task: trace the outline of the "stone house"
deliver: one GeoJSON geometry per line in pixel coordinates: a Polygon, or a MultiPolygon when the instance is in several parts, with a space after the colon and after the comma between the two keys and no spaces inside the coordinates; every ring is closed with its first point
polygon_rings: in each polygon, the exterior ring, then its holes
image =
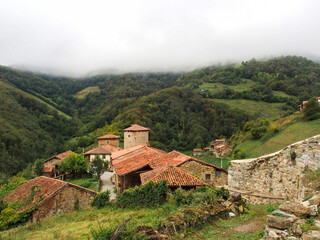
{"type": "Polygon", "coordinates": [[[166,180],[170,189],[174,190],[180,187],[184,189],[190,189],[198,187],[204,187],[206,184],[202,181],[196,177],[188,173],[177,167],[172,166],[166,167],[142,173],[140,175],[142,185],[150,181],[158,182],[162,180],[166,180]]]}
{"type": "Polygon", "coordinates": [[[42,175],[49,177],[55,177],[61,174],[61,172],[58,167],[61,162],[68,156],[75,153],[74,152],[70,150],[63,153],[61,153],[52,157],[48,159],[44,160],[44,174],[42,175]]]}
{"type": "Polygon", "coordinates": [[[193,149],[193,156],[202,156],[202,149],[193,149]]]}
{"type": "Polygon", "coordinates": [[[226,139],[222,138],[224,139],[216,139],[210,143],[211,148],[214,150],[217,146],[221,145],[226,144],[226,139]]]}
{"type": "Polygon", "coordinates": [[[171,166],[177,167],[181,170],[198,178],[207,185],[216,186],[221,186],[227,184],[227,173],[225,170],[214,165],[183,154],[175,151],[168,153],[158,149],[149,147],[143,145],[139,145],[134,147],[116,152],[112,155],[112,163],[116,176],[116,185],[118,189],[118,194],[129,188],[142,184],[140,175],[153,170],[156,170],[171,166]]]}
{"type": "Polygon", "coordinates": [[[115,135],[111,134],[106,134],[106,135],[98,137],[97,140],[98,138],[98,145],[99,147],[104,145],[108,145],[115,146],[113,147],[119,148],[119,144],[120,136],[115,135]]]}
{"type": "Polygon", "coordinates": [[[32,206],[37,202],[38,207],[36,211],[32,213],[31,220],[36,221],[42,218],[47,217],[51,217],[63,212],[64,213],[73,211],[75,208],[84,209],[90,208],[90,201],[92,201],[97,192],[66,182],[44,176],[40,176],[29,181],[19,186],[15,189],[8,193],[2,200],[7,203],[18,201],[23,201],[31,195],[31,188],[36,186],[37,190],[35,195],[32,201],[18,211],[22,211],[27,209],[32,206]]]}
{"type": "MultiPolygon", "coordinates": [[[[305,107],[305,105],[309,102],[307,101],[303,101],[302,104],[298,105],[299,112],[300,111],[302,111],[305,107]]],[[[320,97],[316,97],[317,100],[320,105],[320,97]]]]}
{"type": "Polygon", "coordinates": [[[136,146],[141,144],[146,145],[150,144],[149,143],[149,133],[150,129],[139,125],[137,124],[132,124],[131,126],[123,130],[124,134],[124,149],[136,146]]]}

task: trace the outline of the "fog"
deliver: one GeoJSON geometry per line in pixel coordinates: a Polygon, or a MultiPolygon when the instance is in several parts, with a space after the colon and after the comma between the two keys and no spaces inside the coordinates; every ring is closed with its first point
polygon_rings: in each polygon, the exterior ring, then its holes
{"type": "Polygon", "coordinates": [[[90,1],[60,0],[51,1],[37,0],[0,0],[0,65],[13,66],[59,75],[78,76],[106,72],[153,71],[187,71],[203,66],[220,63],[245,61],[254,58],[259,59],[282,55],[299,55],[316,58],[320,57],[320,1],[304,0],[255,0],[210,0],[186,1],[178,0],[144,1],[136,0],[104,1],[94,0],[90,1]]]}

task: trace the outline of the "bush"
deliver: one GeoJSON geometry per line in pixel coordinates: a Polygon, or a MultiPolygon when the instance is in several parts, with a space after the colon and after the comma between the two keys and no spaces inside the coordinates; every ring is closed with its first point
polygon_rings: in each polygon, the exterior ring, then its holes
{"type": "Polygon", "coordinates": [[[230,195],[228,190],[223,188],[205,187],[206,188],[202,188],[194,190],[184,190],[180,188],[175,191],[173,196],[173,200],[174,200],[177,206],[185,205],[189,205],[210,204],[214,204],[217,200],[222,198],[226,200],[228,199],[230,195]]]}
{"type": "Polygon", "coordinates": [[[105,191],[101,193],[98,193],[94,198],[92,202],[91,201],[91,206],[93,207],[97,207],[99,209],[104,207],[107,206],[110,199],[110,191],[108,190],[105,191]]]}
{"type": "Polygon", "coordinates": [[[132,188],[125,191],[120,195],[117,198],[117,206],[122,207],[120,208],[131,207],[145,207],[156,206],[161,204],[165,202],[166,200],[167,193],[169,189],[168,188],[167,181],[164,180],[159,182],[155,182],[151,181],[143,185],[132,188]]]}

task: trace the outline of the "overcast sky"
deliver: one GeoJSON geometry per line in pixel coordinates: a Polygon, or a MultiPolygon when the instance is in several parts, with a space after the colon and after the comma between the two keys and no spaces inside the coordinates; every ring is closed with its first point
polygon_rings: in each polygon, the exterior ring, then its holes
{"type": "Polygon", "coordinates": [[[174,0],[145,1],[135,0],[92,1],[70,0],[0,0],[0,65],[13,66],[25,66],[51,73],[79,76],[100,71],[158,71],[189,70],[202,66],[218,63],[231,62],[282,55],[298,55],[320,57],[320,1],[312,0],[197,0],[190,1],[174,0]]]}

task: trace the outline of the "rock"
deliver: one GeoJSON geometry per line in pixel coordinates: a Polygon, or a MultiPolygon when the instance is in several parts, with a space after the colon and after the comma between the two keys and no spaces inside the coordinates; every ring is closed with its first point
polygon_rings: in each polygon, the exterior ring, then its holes
{"type": "Polygon", "coordinates": [[[235,201],[240,201],[241,199],[241,194],[236,192],[235,192],[231,194],[231,196],[234,200],[235,201]]]}
{"type": "Polygon", "coordinates": [[[230,209],[233,213],[238,214],[239,214],[239,211],[237,207],[233,204],[230,206],[230,209]]]}
{"type": "MultiPolygon", "coordinates": [[[[274,228],[270,227],[267,225],[265,229],[265,236],[269,236],[269,233],[272,232],[276,233],[278,237],[278,238],[275,239],[286,239],[286,237],[289,235],[288,232],[284,231],[274,228]]],[[[266,238],[269,239],[273,239],[275,238],[266,238]]]]}
{"type": "Polygon", "coordinates": [[[310,215],[310,207],[306,206],[303,206],[303,205],[299,203],[295,203],[287,201],[280,205],[279,209],[286,212],[292,213],[297,216],[299,217],[303,216],[307,216],[310,215]]]}
{"type": "Polygon", "coordinates": [[[315,205],[319,206],[320,202],[320,196],[318,195],[316,195],[314,196],[308,200],[310,204],[311,205],[315,205]]]}
{"type": "Polygon", "coordinates": [[[289,236],[288,238],[287,236],[287,240],[297,240],[299,239],[293,236],[289,236]]]}
{"type": "Polygon", "coordinates": [[[279,214],[283,216],[284,217],[289,218],[293,218],[294,220],[298,220],[298,219],[295,215],[287,213],[278,209],[274,211],[273,210],[272,215],[274,215],[279,214]]]}
{"type": "Polygon", "coordinates": [[[236,217],[236,214],[232,212],[229,212],[229,217],[236,217]]]}
{"type": "Polygon", "coordinates": [[[279,216],[268,215],[267,218],[267,225],[270,227],[280,229],[286,229],[292,226],[294,221],[295,220],[291,218],[277,217],[279,216]]]}
{"type": "Polygon", "coordinates": [[[244,213],[244,209],[243,205],[240,205],[239,207],[239,211],[240,213],[244,213]]]}
{"type": "Polygon", "coordinates": [[[225,207],[229,208],[232,204],[232,202],[228,201],[226,201],[222,203],[225,207]]]}
{"type": "Polygon", "coordinates": [[[318,214],[318,206],[316,205],[311,205],[310,208],[310,215],[313,216],[317,216],[318,214]]]}
{"type": "Polygon", "coordinates": [[[320,220],[314,220],[314,225],[318,227],[320,227],[320,220]]]}
{"type": "Polygon", "coordinates": [[[142,234],[146,235],[149,240],[167,240],[169,239],[167,235],[161,234],[157,231],[152,228],[153,227],[147,226],[138,226],[138,233],[137,231],[136,235],[142,235],[142,234]]]}
{"type": "Polygon", "coordinates": [[[272,231],[271,230],[268,234],[268,238],[266,239],[271,240],[277,240],[281,238],[277,235],[277,233],[273,231],[272,231]]]}
{"type": "Polygon", "coordinates": [[[309,201],[305,201],[301,203],[302,205],[308,207],[306,206],[310,206],[310,202],[309,201]]]}
{"type": "Polygon", "coordinates": [[[292,231],[294,234],[295,235],[300,237],[302,235],[302,231],[301,227],[298,223],[294,223],[292,227],[292,231]]]}
{"type": "Polygon", "coordinates": [[[302,234],[302,240],[311,240],[320,239],[320,231],[309,231],[302,234]]]}

